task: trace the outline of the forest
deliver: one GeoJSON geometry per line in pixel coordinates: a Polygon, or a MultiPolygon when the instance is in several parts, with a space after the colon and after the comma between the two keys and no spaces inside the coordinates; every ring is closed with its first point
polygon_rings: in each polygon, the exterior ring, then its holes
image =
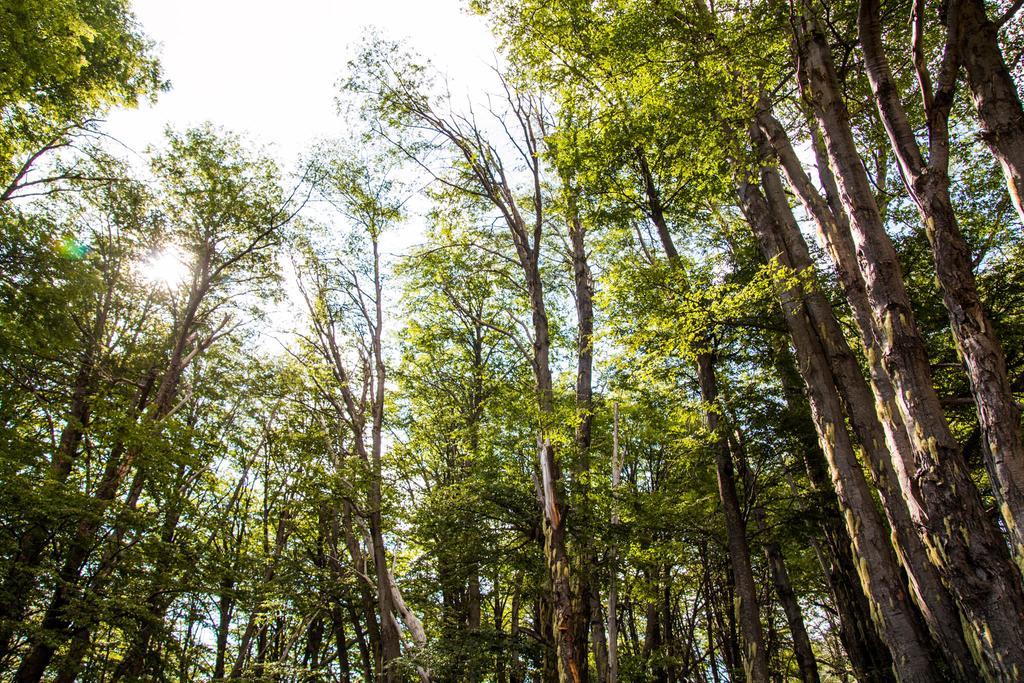
{"type": "Polygon", "coordinates": [[[126,0],[0,0],[0,679],[23,682],[203,681],[487,683],[779,683],[1024,682],[1024,140],[1022,0],[472,0],[463,9],[484,18],[493,36],[493,83],[468,97],[451,89],[446,70],[382,28],[338,53],[335,101],[347,134],[315,144],[293,161],[217,123],[171,127],[145,150],[125,150],[104,117],[158,99],[170,88],[156,45],[126,0]]]}

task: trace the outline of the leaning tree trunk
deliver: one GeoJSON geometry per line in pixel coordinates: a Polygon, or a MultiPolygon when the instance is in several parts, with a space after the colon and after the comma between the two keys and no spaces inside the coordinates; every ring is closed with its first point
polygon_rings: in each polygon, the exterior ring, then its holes
{"type": "MultiPolygon", "coordinates": [[[[816,285],[813,264],[808,248],[790,207],[777,170],[771,166],[764,166],[761,173],[766,199],[774,218],[769,224],[776,230],[776,243],[783,251],[778,255],[785,265],[802,274],[811,274],[809,289],[803,293],[804,304],[815,334],[825,352],[838,389],[879,493],[888,522],[894,533],[895,548],[907,574],[915,600],[933,636],[948,660],[964,680],[976,680],[978,671],[971,665],[970,652],[963,638],[956,606],[927,555],[927,549],[915,531],[893,470],[892,459],[901,459],[909,469],[912,457],[909,441],[901,420],[876,409],[875,395],[864,379],[860,364],[852,353],[831,305],[816,285]],[[888,428],[884,427],[879,413],[890,421],[888,428]]],[[[760,130],[754,129],[752,139],[766,158],[773,148],[781,148],[790,168],[791,185],[799,185],[798,193],[823,235],[834,235],[840,232],[831,212],[811,185],[778,123],[765,112],[761,117],[775,133],[772,145],[760,130]]],[[[860,281],[847,288],[848,295],[866,308],[860,281]]],[[[888,386],[882,377],[877,390],[882,391],[888,386]]],[[[845,271],[840,277],[846,282],[852,275],[845,271]]],[[[861,331],[871,336],[870,329],[861,331]]]]}
{"type": "Polygon", "coordinates": [[[776,354],[776,368],[785,396],[788,418],[792,423],[801,447],[801,459],[812,490],[816,495],[822,540],[813,542],[839,618],[839,637],[849,659],[856,680],[862,683],[895,683],[890,650],[880,637],[871,616],[871,606],[858,576],[857,563],[851,551],[851,542],[845,526],[842,507],[836,495],[826,458],[818,440],[797,369],[788,342],[776,354]]]}
{"type": "MultiPolygon", "coordinates": [[[[901,682],[937,680],[939,674],[934,665],[930,641],[918,623],[916,611],[902,583],[896,557],[889,543],[887,532],[851,443],[834,378],[828,364],[825,351],[816,336],[798,292],[785,287],[779,293],[785,319],[797,353],[799,371],[804,381],[820,444],[829,461],[833,479],[853,545],[862,584],[872,604],[872,611],[880,634],[892,650],[895,673],[901,682]]],[[[741,181],[738,192],[743,210],[756,234],[763,253],[770,259],[786,253],[775,237],[777,233],[768,204],[756,187],[741,181]]]]}
{"type": "MultiPolygon", "coordinates": [[[[104,342],[110,310],[113,302],[114,285],[111,281],[106,288],[96,310],[76,372],[67,413],[47,477],[47,484],[62,487],[69,477],[91,417],[93,397],[98,379],[97,367],[104,342]]],[[[19,540],[17,553],[0,588],[0,660],[10,654],[15,625],[24,620],[46,547],[57,521],[44,514],[31,519],[28,528],[19,540]]]]}
{"type": "Polygon", "coordinates": [[[1024,222],[1024,127],[1024,113],[1016,85],[1007,67],[999,44],[998,27],[989,19],[984,0],[961,0],[959,10],[960,56],[982,128],[982,137],[1002,167],[1011,199],[1022,222],[1024,222]]]}
{"type": "Polygon", "coordinates": [[[1020,416],[1008,377],[1003,349],[980,299],[974,275],[972,255],[962,236],[949,192],[949,117],[955,83],[959,1],[950,3],[948,36],[937,88],[933,97],[930,82],[922,78],[929,141],[927,162],[922,153],[894,83],[882,41],[879,0],[862,0],[859,15],[859,35],[864,54],[867,74],[879,112],[901,168],[905,186],[916,206],[930,243],[937,280],[941,288],[954,339],[966,368],[984,441],[984,459],[999,510],[1008,529],[1014,552],[1024,567],[1024,442],[1021,437],[1020,416]]]}
{"type": "Polygon", "coordinates": [[[852,135],[825,37],[806,15],[797,21],[801,79],[824,140],[850,226],[884,364],[896,390],[896,406],[905,421],[914,452],[916,471],[910,472],[897,460],[897,473],[911,516],[961,611],[969,643],[982,669],[992,678],[1012,679],[1024,666],[1024,596],[1017,571],[1000,536],[986,517],[979,495],[964,466],[959,448],[950,432],[932,383],[927,355],[915,322],[893,247],[884,229],[852,135]]]}

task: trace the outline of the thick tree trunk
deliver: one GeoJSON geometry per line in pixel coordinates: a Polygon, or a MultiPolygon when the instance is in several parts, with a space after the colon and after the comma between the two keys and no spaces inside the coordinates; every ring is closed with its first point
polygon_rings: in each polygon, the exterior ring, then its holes
{"type": "Polygon", "coordinates": [[[914,320],[893,247],[884,230],[850,130],[847,111],[839,93],[826,39],[807,16],[799,18],[800,77],[823,135],[831,167],[836,173],[841,199],[849,217],[852,236],[872,313],[872,321],[883,357],[883,364],[897,391],[897,406],[906,424],[914,452],[915,471],[909,471],[897,461],[897,474],[910,514],[963,615],[968,642],[984,672],[992,678],[1013,678],[1013,670],[1024,671],[1024,601],[1018,572],[1012,563],[1005,545],[985,515],[978,492],[964,468],[959,449],[950,432],[932,383],[928,359],[914,320]]]}
{"type": "Polygon", "coordinates": [[[803,448],[801,455],[812,491],[817,495],[822,541],[815,543],[815,548],[839,617],[839,636],[854,671],[855,678],[862,683],[895,683],[889,648],[879,636],[871,615],[871,607],[862,587],[851,548],[851,542],[845,526],[841,507],[831,480],[825,455],[821,448],[788,343],[776,356],[776,366],[785,394],[787,414],[803,448]]]}
{"type": "MultiPolygon", "coordinates": [[[[915,600],[933,636],[947,659],[964,680],[976,680],[978,671],[971,665],[970,652],[963,638],[956,607],[915,530],[894,472],[893,459],[900,459],[909,469],[913,455],[901,420],[876,409],[876,394],[888,388],[885,377],[880,377],[874,394],[864,379],[860,365],[850,349],[833,309],[817,285],[810,253],[790,206],[776,168],[766,166],[761,170],[762,182],[777,234],[775,243],[784,251],[777,255],[782,263],[802,274],[811,275],[809,288],[803,292],[803,299],[812,327],[809,333],[816,335],[825,352],[838,389],[879,493],[887,519],[894,535],[895,548],[908,576],[915,600]],[[892,423],[884,427],[879,414],[887,417],[892,423]]],[[[771,149],[781,149],[779,156],[787,159],[792,186],[799,186],[798,193],[823,235],[834,235],[840,232],[832,214],[804,174],[781,127],[766,111],[758,117],[773,133],[772,144],[755,129],[752,139],[766,157],[771,149]]],[[[845,290],[865,310],[868,304],[862,297],[863,289],[854,282],[845,290]]],[[[862,330],[872,344],[874,338],[871,330],[862,330]]],[[[852,275],[845,271],[840,277],[845,281],[852,275]]]]}
{"type": "Polygon", "coordinates": [[[960,28],[960,56],[982,128],[982,137],[1002,167],[1011,198],[1020,218],[1024,223],[1024,113],[1015,82],[1009,72],[999,45],[998,28],[988,17],[984,0],[961,0],[959,12],[960,28]]]}
{"type": "MultiPolygon", "coordinates": [[[[980,299],[974,276],[972,255],[961,233],[949,193],[949,115],[956,76],[940,77],[941,85],[930,106],[926,106],[929,152],[927,162],[919,147],[894,83],[882,42],[879,0],[862,0],[858,17],[859,35],[864,53],[867,74],[877,106],[901,168],[904,182],[917,207],[931,245],[937,281],[940,285],[955,340],[967,370],[981,430],[986,446],[983,452],[993,490],[1017,556],[1024,567],[1024,443],[1021,438],[1020,415],[1009,382],[1003,349],[980,299]]],[[[948,42],[943,60],[955,75],[959,2],[950,3],[948,42]]],[[[927,81],[922,87],[926,102],[932,99],[927,81]]]]}
{"type": "MultiPolygon", "coordinates": [[[[895,670],[901,682],[937,680],[939,673],[934,666],[930,641],[918,624],[916,612],[902,584],[896,557],[889,543],[887,531],[877,509],[846,429],[846,422],[825,351],[815,335],[798,292],[787,289],[779,292],[784,314],[796,350],[800,373],[806,386],[808,399],[821,446],[829,461],[834,485],[842,507],[858,564],[861,581],[873,607],[872,611],[880,634],[892,650],[895,670]]],[[[785,251],[777,239],[778,231],[766,200],[753,185],[741,181],[738,192],[743,210],[755,232],[764,254],[770,259],[785,251]]]]}

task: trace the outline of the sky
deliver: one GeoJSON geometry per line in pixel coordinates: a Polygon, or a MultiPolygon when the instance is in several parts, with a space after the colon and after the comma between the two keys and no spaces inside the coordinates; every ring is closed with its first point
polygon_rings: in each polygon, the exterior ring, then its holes
{"type": "Polygon", "coordinates": [[[466,0],[293,0],[268,2],[264,0],[134,0],[134,10],[145,32],[159,44],[159,55],[172,90],[161,95],[155,105],[144,105],[136,110],[112,112],[106,130],[137,152],[160,140],[165,125],[183,127],[208,120],[268,146],[281,161],[290,163],[314,140],[343,132],[345,127],[335,108],[336,83],[358,42],[374,27],[385,37],[395,39],[431,59],[438,70],[447,74],[456,88],[470,90],[486,82],[495,46],[483,19],[463,10],[466,0]]]}
{"type": "MultiPolygon", "coordinates": [[[[136,152],[161,142],[166,125],[180,129],[207,121],[243,135],[263,146],[287,168],[315,141],[344,134],[346,126],[335,108],[336,84],[360,40],[373,30],[432,60],[436,70],[446,75],[452,92],[473,95],[492,88],[495,43],[483,19],[462,9],[468,0],[295,0],[268,2],[264,0],[134,0],[134,11],[145,33],[158,44],[158,53],[171,90],[160,95],[156,103],[114,112],[107,117],[106,132],[136,152]]],[[[272,348],[295,325],[295,310],[301,307],[295,284],[286,277],[286,301],[270,311],[270,327],[261,334],[272,348]]],[[[146,264],[147,277],[157,283],[176,283],[186,269],[181,256],[170,247],[146,264]]],[[[386,234],[382,249],[387,257],[401,254],[422,237],[422,226],[415,219],[386,234]]]]}

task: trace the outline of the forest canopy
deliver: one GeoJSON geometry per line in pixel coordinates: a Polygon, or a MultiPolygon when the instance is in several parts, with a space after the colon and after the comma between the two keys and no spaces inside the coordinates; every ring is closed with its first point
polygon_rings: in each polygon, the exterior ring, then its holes
{"type": "Polygon", "coordinates": [[[446,71],[382,28],[337,54],[336,106],[345,131],[290,160],[217,122],[171,126],[145,150],[126,150],[106,115],[156,100],[168,89],[158,49],[125,0],[0,0],[0,677],[14,681],[548,682],[957,683],[1024,681],[1024,129],[1021,0],[677,0],[477,0],[464,7],[487,21],[496,55],[491,83],[454,95],[446,71]]]}

